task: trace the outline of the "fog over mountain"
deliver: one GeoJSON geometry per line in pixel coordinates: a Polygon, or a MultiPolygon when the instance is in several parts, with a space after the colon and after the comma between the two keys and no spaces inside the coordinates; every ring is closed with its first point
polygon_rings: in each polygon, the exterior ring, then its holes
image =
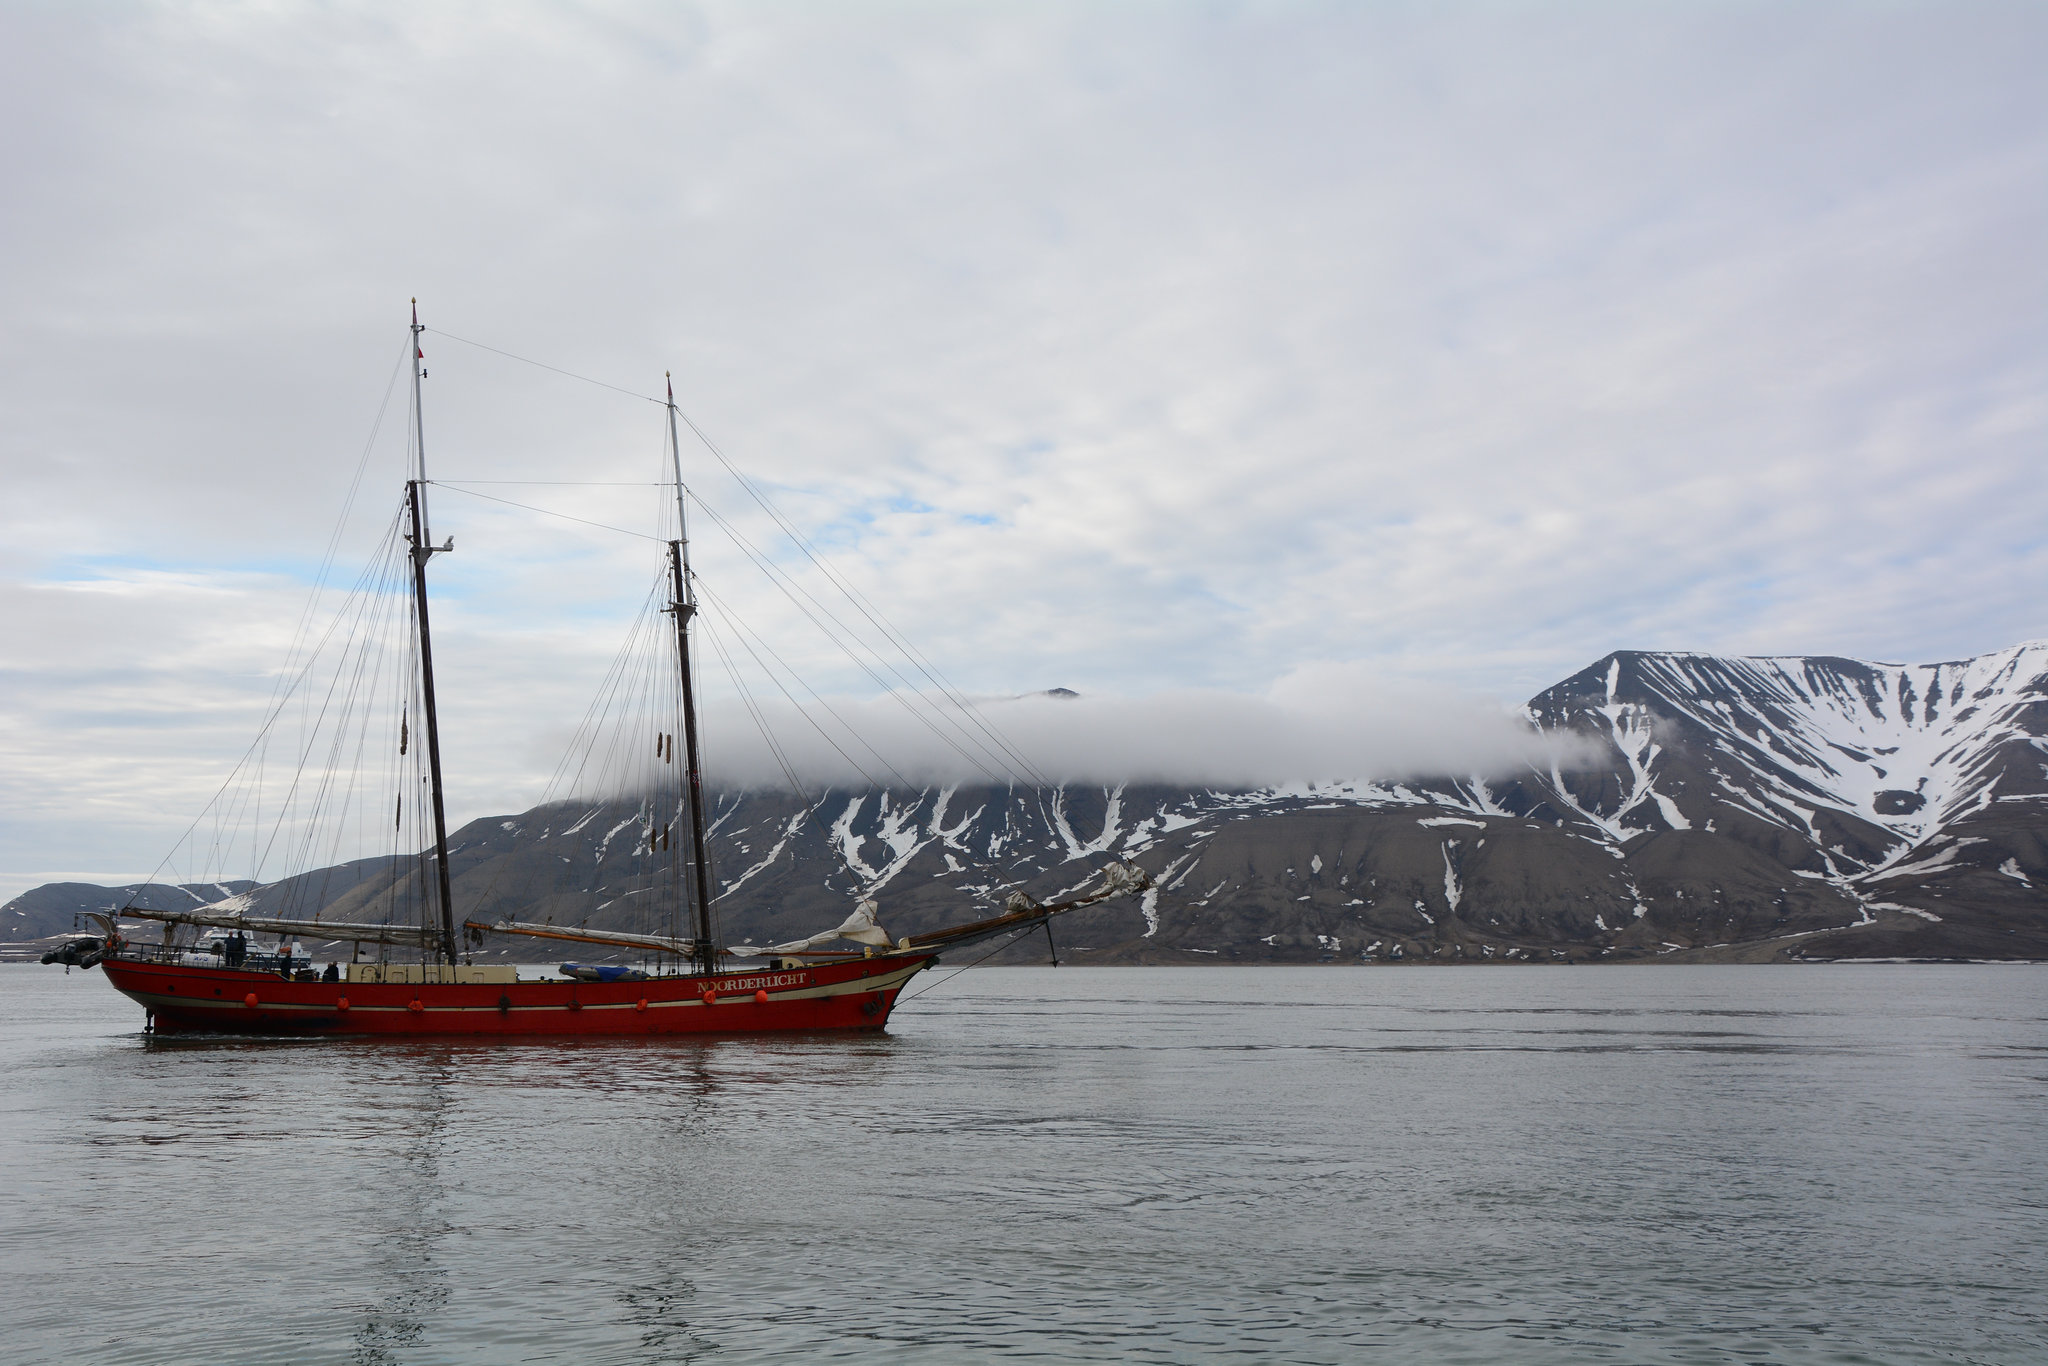
{"type": "MultiPolygon", "coordinates": [[[[847,788],[876,780],[942,785],[1043,777],[1057,783],[1113,785],[1132,783],[1236,789],[1295,782],[1366,778],[1390,780],[1441,772],[1474,773],[1489,777],[1555,762],[1569,767],[1589,750],[1577,737],[1541,733],[1520,713],[1480,699],[1375,685],[1354,671],[1326,668],[1290,676],[1261,698],[1190,690],[1142,698],[1088,697],[1061,688],[1017,697],[969,699],[973,715],[938,698],[913,713],[893,700],[835,700],[830,707],[861,739],[830,722],[822,733],[786,705],[758,702],[771,731],[809,787],[847,788]]],[[[757,789],[787,786],[759,730],[735,719],[708,750],[708,777],[726,787],[757,789]]]]}

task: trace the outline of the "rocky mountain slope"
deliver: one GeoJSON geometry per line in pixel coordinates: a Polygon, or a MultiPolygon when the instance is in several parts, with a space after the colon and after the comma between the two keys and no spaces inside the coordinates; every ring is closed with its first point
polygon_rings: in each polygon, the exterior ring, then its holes
{"type": "Polygon", "coordinates": [[[129,905],[155,910],[191,909],[251,890],[256,884],[245,880],[198,884],[134,884],[117,887],[72,882],[44,884],[0,906],[0,941],[25,941],[70,932],[81,913],[129,905]]]}
{"type": "MultiPolygon", "coordinates": [[[[1530,700],[1528,720],[1547,735],[1576,737],[1573,763],[1500,775],[1314,785],[1236,792],[1138,787],[1044,790],[953,787],[915,792],[827,792],[809,808],[787,794],[736,791],[718,796],[713,836],[722,930],[728,942],[794,938],[834,924],[860,890],[876,895],[891,933],[907,933],[983,914],[1016,882],[1042,900],[1082,887],[1107,859],[1134,858],[1159,879],[1144,898],[1087,909],[1057,923],[1062,958],[1086,962],[1757,960],[1793,957],[2048,957],[2048,641],[1967,660],[1909,667],[1832,658],[1732,659],[1693,654],[1617,652],[1530,700]]],[[[462,913],[627,928],[658,927],[674,914],[666,855],[646,850],[647,813],[627,803],[556,806],[468,824],[451,841],[451,874],[462,913]]],[[[416,864],[372,859],[257,890],[250,901],[274,913],[379,919],[417,894],[416,864]]],[[[0,909],[13,939],[33,902],[38,923],[111,891],[43,887],[0,909]]],[[[1009,950],[1011,958],[1045,955],[1043,937],[1009,950]]]]}

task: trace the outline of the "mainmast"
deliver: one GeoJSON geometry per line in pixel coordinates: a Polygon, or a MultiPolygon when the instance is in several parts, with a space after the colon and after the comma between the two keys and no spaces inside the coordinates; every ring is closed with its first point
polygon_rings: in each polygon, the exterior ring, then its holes
{"type": "Polygon", "coordinates": [[[435,846],[434,859],[440,916],[440,949],[444,962],[453,965],[457,957],[457,942],[453,919],[440,748],[425,569],[432,554],[452,550],[452,537],[440,548],[430,545],[424,488],[426,483],[421,396],[423,350],[420,344],[423,328],[417,320],[417,302],[414,298],[411,330],[414,354],[413,373],[413,407],[415,422],[415,477],[406,481],[410,519],[410,550],[421,663],[424,716],[435,846]]]}
{"type": "Polygon", "coordinates": [[[711,922],[710,875],[704,813],[703,788],[689,643],[689,624],[697,609],[687,554],[687,519],[685,493],[681,476],[676,406],[670,377],[667,402],[678,515],[678,539],[669,542],[680,677],[689,811],[691,824],[690,854],[694,872],[695,910],[695,958],[699,971],[708,975],[716,971],[717,961],[711,922]]]}

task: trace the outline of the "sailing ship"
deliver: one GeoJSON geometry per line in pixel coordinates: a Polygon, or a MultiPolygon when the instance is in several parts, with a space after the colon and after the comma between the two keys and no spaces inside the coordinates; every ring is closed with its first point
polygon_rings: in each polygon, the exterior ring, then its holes
{"type": "MultiPolygon", "coordinates": [[[[673,383],[668,386],[666,447],[675,499],[675,536],[665,542],[666,615],[673,620],[674,729],[656,736],[670,763],[680,734],[683,858],[669,863],[688,932],[649,933],[457,914],[452,887],[428,589],[428,565],[454,543],[434,544],[428,524],[421,382],[426,372],[416,300],[410,328],[413,457],[401,507],[399,551],[409,566],[412,693],[418,700],[432,846],[414,853],[417,915],[369,922],[263,914],[247,893],[176,912],[130,905],[93,916],[100,932],[79,937],[44,961],[101,968],[115,988],[142,1006],[154,1033],[391,1036],[659,1035],[882,1030],[907,983],[951,951],[1036,930],[1065,912],[1147,889],[1150,878],[1134,865],[1109,863],[1092,891],[1043,904],[1013,890],[995,916],[894,939],[877,923],[879,906],[865,894],[844,922],[805,939],[765,946],[719,944],[715,922],[692,637],[699,613],[673,383]],[[646,967],[564,965],[555,976],[527,977],[512,965],[476,963],[473,954],[491,935],[598,946],[613,954],[639,954],[646,967]],[[356,960],[317,972],[296,945],[306,940],[353,943],[356,960]],[[136,918],[164,924],[162,943],[142,943],[121,925],[136,918]],[[251,951],[258,935],[276,940],[270,951],[251,951]],[[198,941],[179,942],[194,926],[198,941]]],[[[670,826],[649,827],[648,848],[669,849],[670,826]]]]}

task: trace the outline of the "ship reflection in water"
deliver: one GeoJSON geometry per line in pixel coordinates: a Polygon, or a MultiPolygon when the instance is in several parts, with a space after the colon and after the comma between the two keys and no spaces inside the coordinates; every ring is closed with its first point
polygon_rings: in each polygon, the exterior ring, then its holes
{"type": "Polygon", "coordinates": [[[2017,1198],[2048,1153],[2038,1114],[2048,1047],[2041,968],[1864,966],[1860,968],[977,970],[920,999],[882,1036],[472,1043],[149,1039],[121,1000],[87,975],[0,967],[6,1357],[15,1362],[959,1361],[964,1359],[1614,1362],[2035,1360],[2048,1356],[2032,1269],[2048,1263],[2048,1211],[2017,1198]]]}
{"type": "Polygon", "coordinates": [[[356,1360],[366,1363],[400,1362],[431,1345],[428,1333],[432,1323],[446,1313],[451,1297],[447,1266],[451,1258],[442,1248],[452,1230],[443,1204],[443,1155],[454,1074],[445,1056],[411,1058],[419,1080],[391,1099],[386,1113],[389,1137],[368,1187],[384,1198],[363,1212],[369,1222],[367,1286],[376,1296],[359,1310],[363,1321],[354,1336],[356,1360]]]}

